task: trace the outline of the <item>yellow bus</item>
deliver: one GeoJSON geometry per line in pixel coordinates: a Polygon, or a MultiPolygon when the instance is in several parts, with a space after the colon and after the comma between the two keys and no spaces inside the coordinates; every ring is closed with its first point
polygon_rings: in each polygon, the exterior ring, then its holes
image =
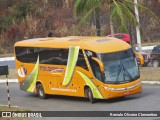
{"type": "MultiPolygon", "coordinates": [[[[121,97],[141,93],[142,89],[139,70],[135,55],[130,45],[118,39],[110,37],[92,37],[70,36],[71,37],[53,38],[39,38],[26,40],[15,43],[15,58],[16,68],[18,76],[19,85],[20,89],[29,92],[34,92],[38,94],[40,98],[45,99],[49,95],[63,95],[70,96],[83,97],[88,98],[91,103],[95,102],[96,99],[107,99],[121,97]]],[[[136,53],[141,59],[141,63],[143,63],[143,57],[136,53]]]]}

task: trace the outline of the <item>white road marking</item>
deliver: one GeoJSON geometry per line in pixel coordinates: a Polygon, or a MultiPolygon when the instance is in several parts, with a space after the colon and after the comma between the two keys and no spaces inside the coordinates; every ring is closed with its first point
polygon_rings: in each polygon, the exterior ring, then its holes
{"type": "Polygon", "coordinates": [[[0,61],[8,61],[15,60],[15,58],[13,57],[6,57],[4,58],[0,58],[0,61]]]}
{"type": "MultiPolygon", "coordinates": [[[[8,79],[8,82],[18,82],[18,79],[8,79]]],[[[0,83],[5,83],[7,79],[0,79],[0,83]]]]}

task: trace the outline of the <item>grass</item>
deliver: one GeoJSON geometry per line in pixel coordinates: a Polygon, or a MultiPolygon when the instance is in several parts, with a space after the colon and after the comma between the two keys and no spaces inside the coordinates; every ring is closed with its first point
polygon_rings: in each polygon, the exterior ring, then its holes
{"type": "Polygon", "coordinates": [[[144,81],[160,81],[160,66],[159,68],[147,67],[140,67],[141,80],[142,79],[144,81]]]}
{"type": "Polygon", "coordinates": [[[155,42],[153,43],[143,43],[142,46],[149,46],[160,45],[160,43],[159,42],[155,42]]]}
{"type": "Polygon", "coordinates": [[[26,110],[16,107],[10,107],[10,108],[7,106],[0,106],[0,111],[26,111],[26,110]]]}
{"type": "MultiPolygon", "coordinates": [[[[9,72],[8,79],[13,79],[17,78],[16,70],[14,69],[9,69],[9,72]]],[[[0,79],[5,79],[7,77],[5,76],[0,76],[0,79]]]]}
{"type": "Polygon", "coordinates": [[[13,57],[15,55],[13,54],[0,54],[0,58],[7,57],[13,57]]]}

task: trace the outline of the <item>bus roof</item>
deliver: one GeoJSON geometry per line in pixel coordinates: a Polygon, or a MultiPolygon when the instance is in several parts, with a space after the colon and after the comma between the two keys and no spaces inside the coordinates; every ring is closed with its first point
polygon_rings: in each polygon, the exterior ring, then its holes
{"type": "Polygon", "coordinates": [[[35,47],[52,48],[69,48],[71,46],[80,46],[81,49],[85,49],[93,51],[97,53],[99,53],[114,52],[124,50],[131,48],[131,46],[123,41],[116,38],[110,37],[93,37],[75,36],[68,36],[70,37],[65,37],[57,38],[59,37],[47,38],[39,38],[31,39],[20,41],[16,43],[15,42],[15,47],[18,46],[31,47],[35,47]]]}

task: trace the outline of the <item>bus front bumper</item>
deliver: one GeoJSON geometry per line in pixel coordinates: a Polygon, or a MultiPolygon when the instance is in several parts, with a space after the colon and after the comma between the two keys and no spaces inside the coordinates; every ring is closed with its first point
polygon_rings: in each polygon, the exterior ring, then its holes
{"type": "Polygon", "coordinates": [[[118,98],[119,97],[127,96],[135,94],[138,94],[142,92],[142,86],[141,82],[139,82],[131,86],[126,87],[116,88],[105,87],[106,93],[104,97],[104,99],[118,98]]]}

